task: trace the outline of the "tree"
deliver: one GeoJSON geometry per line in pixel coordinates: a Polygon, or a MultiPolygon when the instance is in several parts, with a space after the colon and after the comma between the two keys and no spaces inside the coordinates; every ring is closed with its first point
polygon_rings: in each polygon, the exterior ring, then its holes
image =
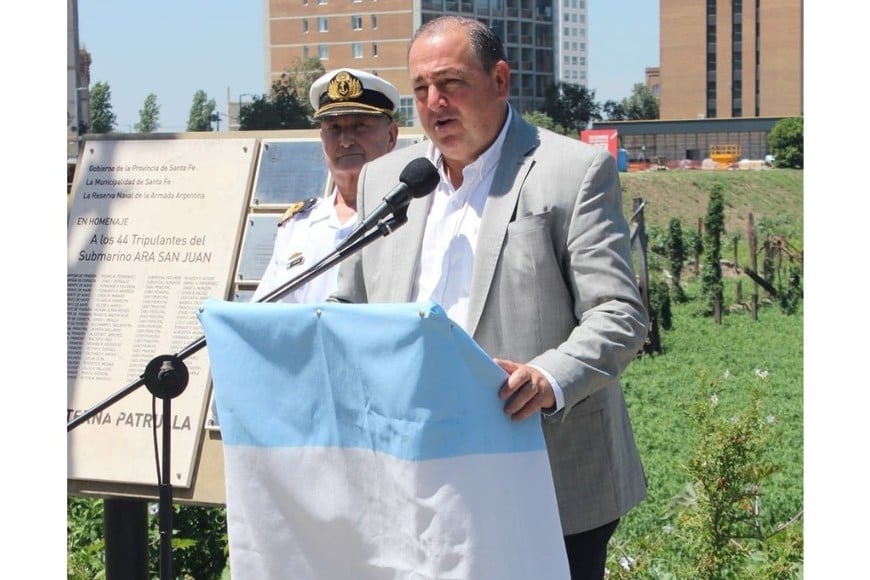
{"type": "Polygon", "coordinates": [[[240,110],[240,130],[258,130],[301,129],[313,127],[313,122],[311,118],[314,112],[308,102],[307,93],[305,98],[296,95],[302,92],[292,74],[285,71],[277,81],[273,81],[271,95],[255,96],[250,104],[243,105],[240,110]]]}
{"type": "Polygon", "coordinates": [[[720,316],[723,299],[723,287],[721,263],[721,253],[722,237],[725,233],[724,220],[724,203],[723,184],[715,183],[711,189],[707,212],[704,221],[704,244],[705,251],[704,268],[702,274],[702,294],[708,299],[714,316],[720,316]]]}
{"type": "Polygon", "coordinates": [[[160,107],[157,102],[157,96],[151,92],[146,98],[142,109],[138,110],[140,118],[133,128],[140,133],[150,133],[156,131],[159,127],[159,115],[160,107]]]}
{"type": "Polygon", "coordinates": [[[624,104],[626,99],[623,99],[623,101],[619,102],[611,100],[605,101],[603,105],[601,105],[601,113],[605,116],[602,118],[609,120],[616,121],[627,120],[627,115],[624,104]]]}
{"type": "Polygon", "coordinates": [[[187,131],[212,131],[211,125],[216,107],[215,99],[208,99],[207,94],[202,90],[197,90],[194,96],[191,108],[187,127],[187,131]]]}
{"type": "Polygon", "coordinates": [[[90,130],[91,133],[100,134],[110,133],[115,129],[116,117],[112,109],[111,100],[111,92],[110,85],[105,82],[97,82],[90,91],[90,113],[91,117],[90,130]]]}
{"type": "Polygon", "coordinates": [[[626,120],[650,120],[659,118],[659,99],[653,95],[649,88],[643,83],[636,83],[633,87],[631,96],[622,101],[622,106],[624,110],[626,120]]]}
{"type": "Polygon", "coordinates": [[[297,57],[272,85],[270,95],[254,97],[252,103],[242,106],[240,110],[240,130],[261,130],[310,128],[314,126],[312,118],[314,111],[309,102],[309,90],[314,81],[326,72],[319,58],[310,58],[303,60],[297,57]]]}
{"type": "Polygon", "coordinates": [[[768,143],[771,153],[775,158],[775,167],[799,169],[803,167],[803,117],[790,117],[782,119],[775,124],[768,136],[768,143]]]}
{"type": "Polygon", "coordinates": [[[285,69],[281,76],[281,80],[286,84],[288,91],[292,91],[298,100],[305,105],[305,107],[312,116],[315,111],[310,107],[309,100],[309,94],[311,85],[326,72],[321,61],[315,57],[311,57],[305,60],[295,57],[290,66],[285,69]]]}
{"type": "Polygon", "coordinates": [[[548,129],[561,134],[566,134],[565,129],[559,125],[556,124],[549,116],[542,112],[538,111],[530,111],[522,114],[523,119],[535,126],[548,129]]]}
{"type": "Polygon", "coordinates": [[[685,302],[685,294],[680,284],[682,268],[687,257],[687,250],[679,218],[673,217],[669,220],[668,229],[668,235],[666,241],[666,251],[669,264],[669,269],[675,294],[675,298],[677,302],[685,302]]]}
{"type": "Polygon", "coordinates": [[[658,119],[660,114],[659,101],[644,83],[635,83],[630,96],[619,101],[607,100],[599,107],[601,115],[596,119],[606,119],[612,121],[635,120],[647,120],[658,119]]]}
{"type": "Polygon", "coordinates": [[[564,128],[567,134],[578,136],[580,131],[586,128],[592,120],[600,118],[600,105],[594,102],[595,92],[590,90],[583,86],[566,83],[556,83],[549,86],[546,92],[544,108],[542,112],[552,119],[554,123],[564,128]]]}

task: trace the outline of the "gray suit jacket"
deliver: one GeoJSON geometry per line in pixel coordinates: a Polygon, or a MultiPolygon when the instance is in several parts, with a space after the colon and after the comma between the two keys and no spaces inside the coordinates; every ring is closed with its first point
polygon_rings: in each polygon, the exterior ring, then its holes
{"type": "MultiPolygon", "coordinates": [[[[474,266],[468,316],[469,334],[492,356],[542,366],[560,383],[566,398],[563,411],[542,419],[564,535],[586,531],[617,519],[645,497],[646,485],[619,378],[644,341],[648,323],[633,270],[628,226],[622,212],[618,173],[609,152],[528,124],[515,110],[483,214],[474,266]]],[[[346,259],[340,266],[338,289],[332,297],[349,302],[409,302],[417,271],[430,196],[410,203],[406,225],[346,259]]],[[[410,159],[425,156],[427,142],[397,150],[366,165],[359,179],[358,214],[363,217],[380,203],[410,159]]]]}

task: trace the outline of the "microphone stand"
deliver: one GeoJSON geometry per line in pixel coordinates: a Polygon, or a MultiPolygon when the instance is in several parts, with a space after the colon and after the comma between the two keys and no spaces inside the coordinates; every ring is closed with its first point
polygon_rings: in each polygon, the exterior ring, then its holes
{"type": "MultiPolygon", "coordinates": [[[[170,580],[173,576],[173,558],[171,544],[173,521],[173,491],[171,481],[170,449],[171,445],[171,399],[181,394],[188,384],[189,372],[183,361],[203,348],[207,344],[204,335],[173,355],[160,355],[151,360],[138,378],[69,422],[67,428],[68,432],[145,384],[153,396],[163,400],[162,443],[162,475],[159,479],[159,502],[160,580],[170,580]]],[[[359,236],[360,229],[352,231],[353,241],[349,239],[304,272],[262,297],[258,302],[273,302],[319,275],[369,244],[379,237],[384,237],[408,221],[405,207],[375,224],[375,228],[359,236]]]]}

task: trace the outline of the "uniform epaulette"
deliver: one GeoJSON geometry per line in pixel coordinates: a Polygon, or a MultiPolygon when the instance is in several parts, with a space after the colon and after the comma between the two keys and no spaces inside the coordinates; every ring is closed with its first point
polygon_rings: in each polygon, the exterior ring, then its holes
{"type": "Polygon", "coordinates": [[[279,227],[296,215],[304,213],[308,211],[315,206],[319,198],[311,197],[303,201],[297,202],[289,206],[277,224],[279,227]]]}

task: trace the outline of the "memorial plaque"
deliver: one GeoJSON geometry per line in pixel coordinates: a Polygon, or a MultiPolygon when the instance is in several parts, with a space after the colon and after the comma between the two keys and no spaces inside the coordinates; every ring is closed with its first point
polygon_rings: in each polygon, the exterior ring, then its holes
{"type": "Polygon", "coordinates": [[[274,245],[278,230],[277,225],[283,214],[273,213],[271,214],[252,214],[248,215],[237,271],[237,282],[258,282],[265,271],[272,254],[274,245]]]}
{"type": "MultiPolygon", "coordinates": [[[[152,358],[179,352],[203,335],[194,311],[207,298],[231,297],[237,245],[244,223],[256,147],[255,139],[103,140],[85,143],[72,192],[68,229],[68,423],[138,379],[152,358]]],[[[163,417],[163,403],[143,385],[68,432],[67,470],[69,479],[156,485],[154,427],[160,448],[163,421],[171,425],[171,485],[186,488],[190,483],[209,401],[209,361],[206,347],[184,360],[190,375],[186,389],[171,401],[172,417],[163,417]]]]}
{"type": "MultiPolygon", "coordinates": [[[[252,201],[253,206],[286,206],[310,197],[321,197],[329,194],[331,185],[328,168],[324,159],[321,141],[317,138],[283,138],[279,139],[264,139],[261,144],[252,201]]],[[[418,135],[400,135],[397,140],[397,149],[419,142],[422,137],[418,135]]]]}
{"type": "Polygon", "coordinates": [[[286,205],[312,197],[322,197],[326,192],[329,175],[319,138],[305,139],[297,138],[265,139],[261,145],[252,205],[286,205]]]}

